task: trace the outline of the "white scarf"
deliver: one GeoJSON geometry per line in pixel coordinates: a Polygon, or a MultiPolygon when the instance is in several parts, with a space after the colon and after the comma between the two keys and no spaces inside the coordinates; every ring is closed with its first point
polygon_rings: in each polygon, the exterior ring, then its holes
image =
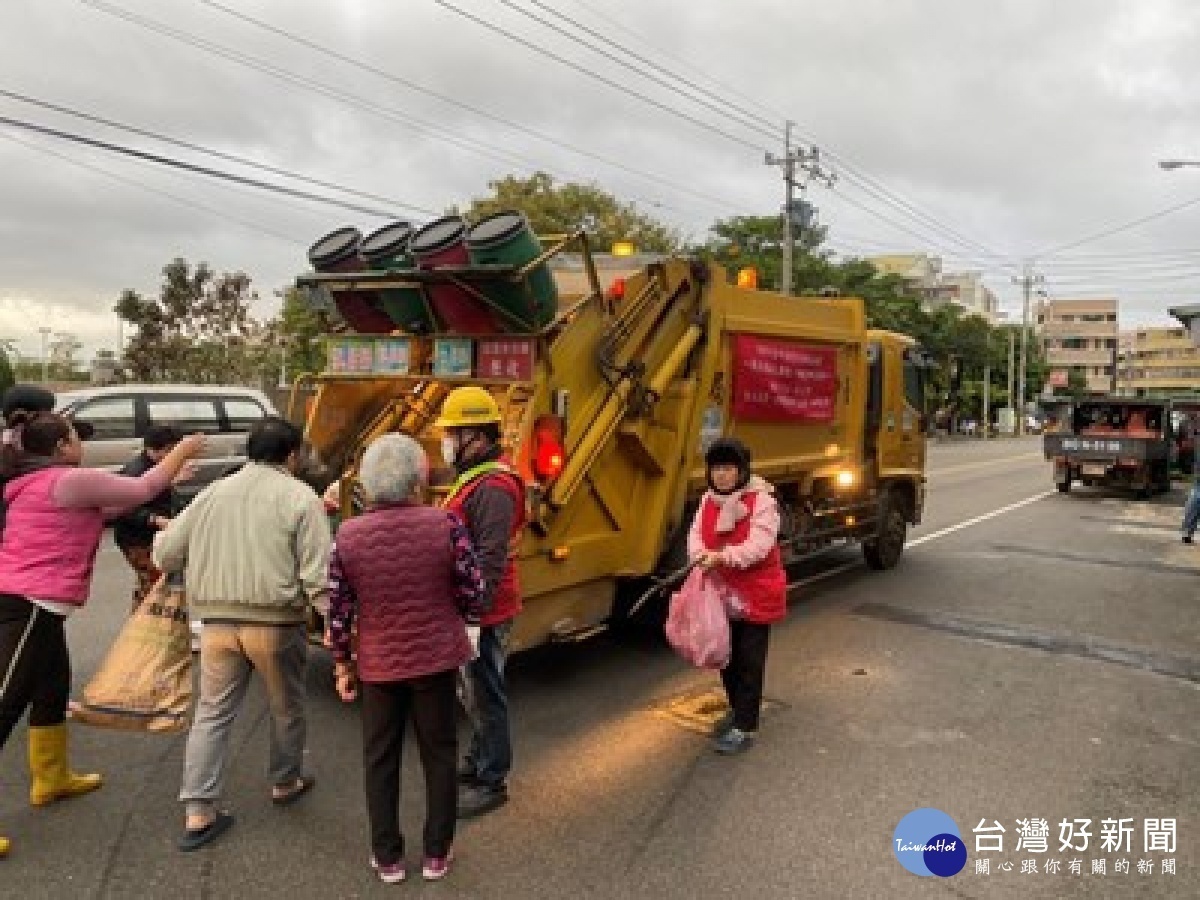
{"type": "Polygon", "coordinates": [[[718,507],[718,517],[715,530],[719,534],[726,534],[730,532],[751,513],[743,498],[750,493],[761,493],[774,494],[774,486],[759,476],[754,475],[743,489],[724,495],[709,490],[709,498],[718,507]]]}

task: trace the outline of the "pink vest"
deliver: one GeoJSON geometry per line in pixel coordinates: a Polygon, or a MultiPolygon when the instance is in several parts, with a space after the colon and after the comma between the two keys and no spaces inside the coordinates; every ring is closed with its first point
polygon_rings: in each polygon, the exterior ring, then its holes
{"type": "Polygon", "coordinates": [[[54,466],[10,481],[5,487],[6,519],[0,542],[0,593],[60,602],[82,606],[88,598],[94,561],[105,526],[103,512],[96,508],[65,509],[55,505],[53,495],[56,484],[71,468],[54,466]]]}

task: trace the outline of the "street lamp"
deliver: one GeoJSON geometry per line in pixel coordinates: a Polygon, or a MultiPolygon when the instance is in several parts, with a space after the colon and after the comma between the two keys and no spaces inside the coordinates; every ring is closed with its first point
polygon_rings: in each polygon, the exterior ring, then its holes
{"type": "Polygon", "coordinates": [[[1172,159],[1170,160],[1160,160],[1157,165],[1164,170],[1173,170],[1186,167],[1200,167],[1200,160],[1184,160],[1172,159]]]}

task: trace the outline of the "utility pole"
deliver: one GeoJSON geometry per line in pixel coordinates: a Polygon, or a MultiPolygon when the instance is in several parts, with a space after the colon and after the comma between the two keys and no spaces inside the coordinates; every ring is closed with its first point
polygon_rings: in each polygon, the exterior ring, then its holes
{"type": "Polygon", "coordinates": [[[1026,430],[1026,377],[1028,361],[1028,344],[1030,309],[1031,298],[1034,286],[1044,282],[1044,276],[1034,273],[1031,262],[1025,262],[1021,277],[1012,279],[1014,283],[1022,286],[1022,324],[1018,378],[1017,434],[1023,436],[1026,430]]]}
{"type": "Polygon", "coordinates": [[[1015,371],[1015,332],[1012,328],[1008,328],[1009,347],[1008,348],[1007,391],[1008,405],[1012,419],[1012,427],[1015,433],[1016,426],[1015,409],[1015,387],[1014,383],[1015,371]]]}
{"type": "Polygon", "coordinates": [[[794,192],[798,186],[802,193],[808,182],[797,178],[797,171],[809,180],[815,180],[831,187],[837,177],[833,173],[824,171],[820,165],[819,148],[792,147],[792,130],[795,123],[789,120],[785,125],[785,152],[782,158],[768,152],[765,157],[765,164],[782,167],[785,186],[785,202],[783,210],[783,236],[780,293],[789,297],[792,292],[792,282],[795,229],[798,207],[794,192]]]}
{"type": "Polygon", "coordinates": [[[991,369],[990,364],[985,364],[983,378],[983,395],[982,399],[983,405],[983,419],[982,426],[984,439],[990,438],[990,389],[991,369]]]}

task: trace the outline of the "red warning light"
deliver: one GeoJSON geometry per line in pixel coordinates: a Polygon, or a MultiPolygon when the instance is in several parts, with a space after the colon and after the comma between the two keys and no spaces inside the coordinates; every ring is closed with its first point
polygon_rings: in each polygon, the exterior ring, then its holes
{"type": "Polygon", "coordinates": [[[552,480],[561,474],[565,462],[565,458],[562,446],[552,439],[546,438],[539,441],[536,457],[534,463],[535,474],[541,479],[548,481],[552,480]]]}
{"type": "Polygon", "coordinates": [[[565,465],[566,456],[563,444],[563,422],[558,416],[548,414],[539,417],[534,424],[534,447],[532,457],[533,474],[542,482],[552,481],[560,475],[565,465]]]}

